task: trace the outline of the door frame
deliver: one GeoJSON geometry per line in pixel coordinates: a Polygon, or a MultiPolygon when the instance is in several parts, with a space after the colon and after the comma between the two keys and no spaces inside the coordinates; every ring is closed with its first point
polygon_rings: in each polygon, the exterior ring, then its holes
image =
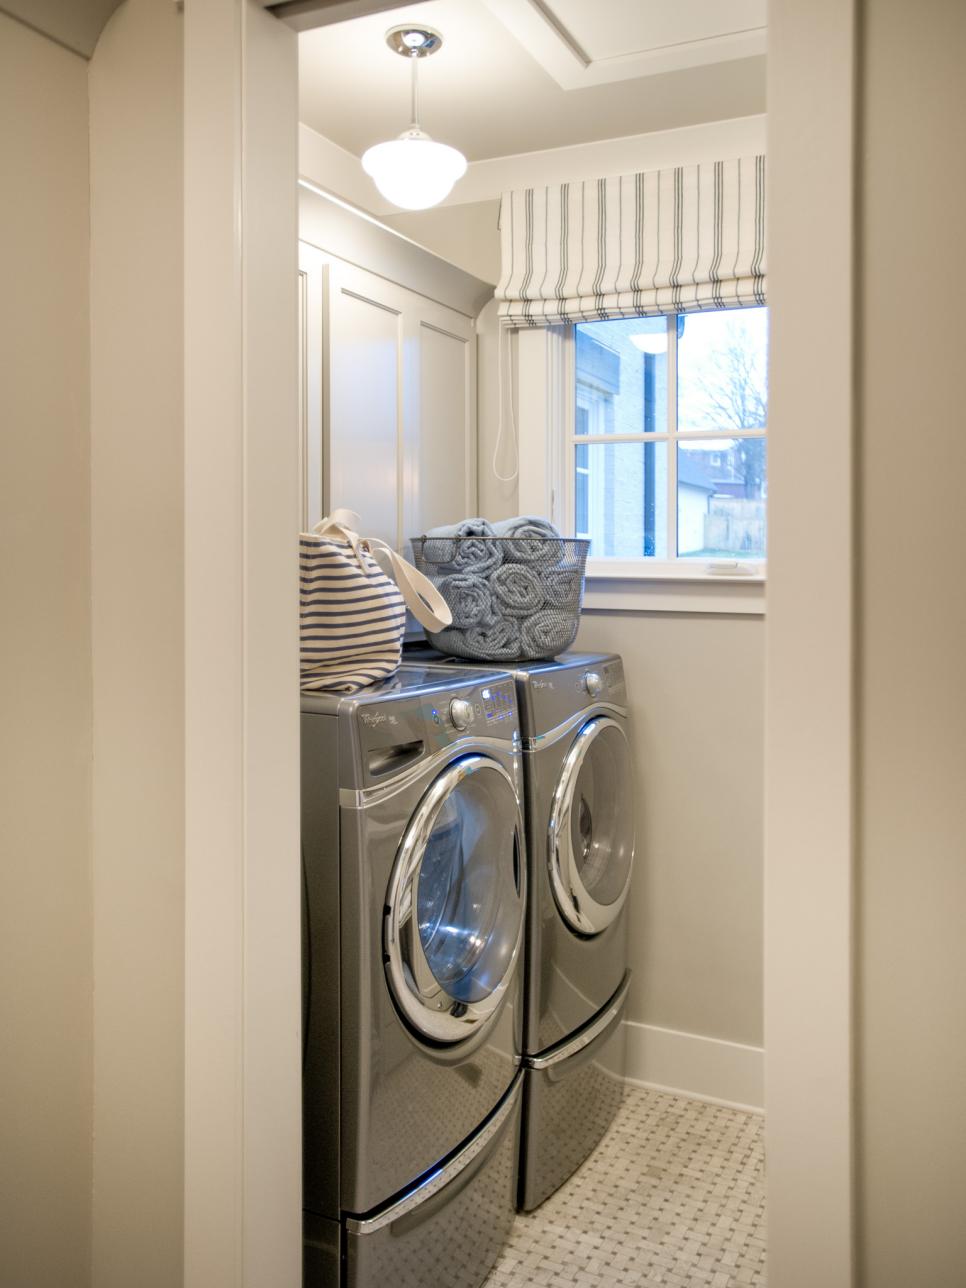
{"type": "MultiPolygon", "coordinates": [[[[298,517],[295,35],[252,0],[210,0],[185,6],[185,386],[187,786],[185,1288],[300,1288],[298,729],[294,682],[297,652],[293,531],[298,517]]],[[[853,308],[855,0],[772,0],[769,9],[769,295],[773,313],[770,555],[767,620],[766,967],[766,1065],[770,1284],[775,1288],[846,1288],[853,1283],[852,1120],[852,880],[854,839],[853,308]],[[828,468],[820,531],[798,487],[820,447],[828,468]],[[823,417],[809,416],[811,384],[805,354],[822,356],[823,417]],[[814,261],[824,266],[821,293],[814,292],[814,261]]]]}
{"type": "Polygon", "coordinates": [[[297,38],[255,0],[204,0],[184,7],[185,637],[185,1021],[184,1288],[299,1288],[301,1284],[301,1082],[298,625],[297,620],[298,444],[297,333],[297,38]]]}
{"type": "Polygon", "coordinates": [[[766,624],[765,791],[765,1121],[769,1283],[772,1288],[848,1288],[854,1282],[853,1107],[853,882],[855,835],[855,662],[854,295],[856,55],[856,0],[770,0],[768,18],[768,300],[771,317],[769,464],[769,546],[766,624]],[[821,477],[820,499],[801,480],[821,477]]]}

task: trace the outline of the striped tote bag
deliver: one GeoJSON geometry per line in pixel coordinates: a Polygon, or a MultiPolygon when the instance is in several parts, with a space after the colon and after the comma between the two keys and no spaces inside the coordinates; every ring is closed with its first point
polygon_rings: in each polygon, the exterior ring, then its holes
{"type": "Polygon", "coordinates": [[[352,511],[336,510],[308,533],[300,533],[300,653],[301,689],[349,693],[392,676],[400,664],[407,605],[425,628],[436,631],[451,623],[450,611],[434,585],[381,540],[358,536],[359,517],[352,511]]]}

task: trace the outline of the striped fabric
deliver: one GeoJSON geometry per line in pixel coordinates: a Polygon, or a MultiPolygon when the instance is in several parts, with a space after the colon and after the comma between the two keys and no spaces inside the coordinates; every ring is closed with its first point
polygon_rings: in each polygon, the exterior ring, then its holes
{"type": "Polygon", "coordinates": [[[508,326],[524,326],[765,304],[765,157],[760,155],[596,180],[520,190],[504,194],[501,205],[502,274],[495,296],[501,301],[500,316],[508,326]]]}
{"type": "Polygon", "coordinates": [[[320,690],[349,693],[391,676],[399,666],[406,614],[404,599],[395,583],[385,575],[368,551],[360,547],[357,555],[348,541],[304,532],[299,537],[300,575],[301,689],[320,690]]]}

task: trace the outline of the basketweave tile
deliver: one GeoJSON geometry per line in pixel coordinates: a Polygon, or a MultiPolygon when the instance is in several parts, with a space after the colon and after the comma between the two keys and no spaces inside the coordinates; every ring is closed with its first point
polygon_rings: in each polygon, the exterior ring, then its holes
{"type": "Polygon", "coordinates": [[[758,1116],[633,1087],[596,1152],[537,1212],[517,1217],[508,1243],[485,1288],[667,1288],[765,1288],[762,1122],[758,1116]]]}

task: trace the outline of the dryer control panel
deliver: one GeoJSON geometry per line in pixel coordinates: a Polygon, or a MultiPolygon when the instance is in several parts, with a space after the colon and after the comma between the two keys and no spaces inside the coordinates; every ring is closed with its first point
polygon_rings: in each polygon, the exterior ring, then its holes
{"type": "Polygon", "coordinates": [[[603,668],[605,690],[613,699],[622,701],[626,699],[626,688],[623,664],[619,657],[606,663],[603,668]]]}
{"type": "Polygon", "coordinates": [[[523,737],[530,739],[541,736],[558,727],[577,712],[599,705],[625,708],[627,701],[623,664],[619,655],[592,654],[580,655],[565,655],[556,662],[533,666],[524,673],[527,691],[527,701],[523,717],[523,737]]]}

